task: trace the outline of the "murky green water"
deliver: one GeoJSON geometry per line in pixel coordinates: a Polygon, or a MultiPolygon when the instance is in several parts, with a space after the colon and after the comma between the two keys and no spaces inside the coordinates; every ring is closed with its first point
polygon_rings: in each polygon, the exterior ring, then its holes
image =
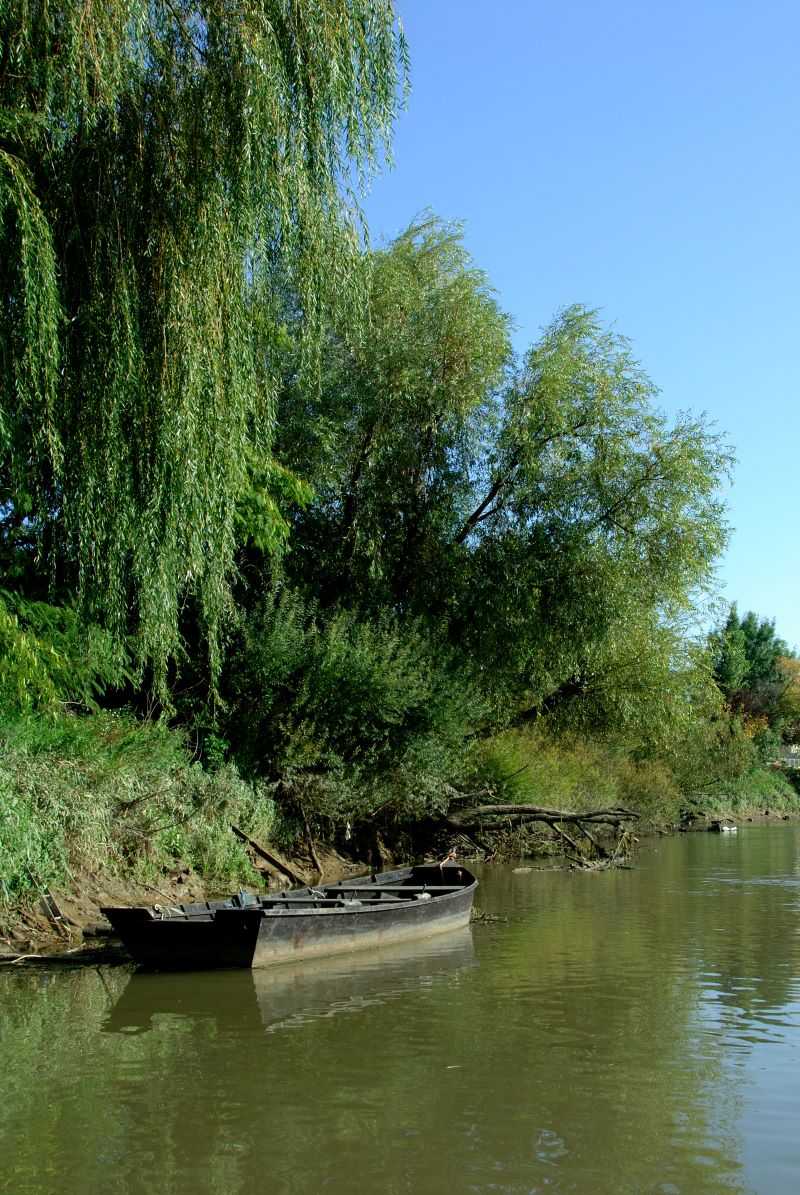
{"type": "Polygon", "coordinates": [[[578,1192],[582,1195],[710,1195],[733,1192],[786,1195],[800,1186],[800,826],[777,826],[665,841],[643,849],[634,871],[584,875],[484,869],[478,905],[507,919],[401,953],[256,973],[154,977],[114,968],[67,973],[0,973],[0,1190],[19,1192],[298,1193],[578,1192]]]}

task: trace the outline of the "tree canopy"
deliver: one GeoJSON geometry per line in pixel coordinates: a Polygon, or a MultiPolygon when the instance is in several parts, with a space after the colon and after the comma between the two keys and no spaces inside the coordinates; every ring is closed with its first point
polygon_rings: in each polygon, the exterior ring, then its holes
{"type": "MultiPolygon", "coordinates": [[[[151,659],[160,675],[177,647],[180,610],[188,598],[195,602],[216,669],[218,637],[237,540],[237,504],[252,482],[247,467],[255,451],[263,471],[272,454],[275,365],[253,334],[253,313],[276,310],[275,279],[291,279],[307,346],[319,340],[323,312],[331,295],[353,295],[359,276],[359,223],[346,180],[375,170],[388,146],[406,67],[404,42],[390,0],[0,0],[0,500],[5,544],[23,535],[49,571],[51,585],[66,576],[85,613],[107,624],[117,640],[134,631],[140,660],[151,659]]],[[[279,535],[280,513],[274,504],[266,509],[279,535]]]]}
{"type": "Polygon", "coordinates": [[[421,592],[433,573],[448,566],[447,556],[470,505],[475,478],[497,422],[499,396],[511,356],[509,324],[486,277],[469,258],[459,226],[430,216],[415,222],[388,246],[370,255],[366,320],[355,330],[344,311],[332,322],[325,347],[321,392],[311,399],[306,384],[288,386],[279,400],[277,452],[293,471],[313,482],[317,497],[294,527],[292,555],[287,564],[294,575],[305,573],[323,588],[322,598],[418,612],[425,606],[421,592]]]}
{"type": "Polygon", "coordinates": [[[735,603],[730,608],[725,624],[710,636],[715,679],[730,709],[747,719],[757,719],[780,730],[786,717],[794,722],[796,715],[796,692],[797,666],[795,658],[785,641],[777,635],[774,619],[759,618],[752,610],[740,616],[735,603]]]}
{"type": "Polygon", "coordinates": [[[313,393],[292,370],[278,394],[278,452],[294,473],[314,483],[314,495],[294,521],[280,585],[303,592],[318,623],[346,608],[362,619],[419,620],[438,639],[442,660],[488,699],[488,706],[512,719],[556,715],[563,723],[598,732],[635,726],[649,741],[672,741],[691,708],[686,689],[708,693],[708,675],[693,679],[699,665],[680,623],[701,587],[709,585],[727,531],[718,487],[731,461],[728,446],[699,419],[681,416],[671,424],[657,407],[657,389],[635,360],[627,340],[604,327],[596,313],[576,306],[559,313],[520,363],[511,351],[509,319],[466,251],[459,226],[427,216],[370,257],[370,285],[363,329],[354,333],[348,321],[332,321],[323,351],[321,388],[313,393]]]}
{"type": "Polygon", "coordinates": [[[495,669],[518,668],[518,682],[530,684],[535,702],[580,679],[584,658],[610,632],[618,643],[621,626],[640,626],[643,610],[658,618],[671,618],[689,607],[698,587],[708,582],[727,533],[718,487],[731,462],[728,448],[702,421],[682,415],[672,426],[655,404],[658,391],[633,357],[626,339],[602,327],[595,312],[574,306],[559,314],[528,354],[505,396],[502,421],[491,452],[490,481],[456,539],[474,555],[474,578],[468,590],[468,611],[463,618],[471,644],[480,641],[495,669]],[[506,650],[509,637],[516,647],[512,654],[506,650]]]}

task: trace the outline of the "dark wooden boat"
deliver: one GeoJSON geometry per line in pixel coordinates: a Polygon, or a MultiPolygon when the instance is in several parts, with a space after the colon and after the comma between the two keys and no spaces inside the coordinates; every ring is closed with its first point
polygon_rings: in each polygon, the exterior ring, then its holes
{"type": "Polygon", "coordinates": [[[424,865],[262,896],[243,892],[220,901],[170,906],[103,908],[103,912],[137,964],[153,970],[183,970],[227,967],[248,968],[383,946],[456,929],[468,924],[477,880],[465,867],[452,863],[424,865]]]}

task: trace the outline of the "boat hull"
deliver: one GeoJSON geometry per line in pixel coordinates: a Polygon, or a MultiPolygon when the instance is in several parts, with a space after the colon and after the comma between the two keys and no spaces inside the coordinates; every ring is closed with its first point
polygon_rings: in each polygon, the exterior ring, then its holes
{"type": "Polygon", "coordinates": [[[285,913],[282,918],[263,918],[258,936],[252,965],[257,967],[309,957],[322,957],[341,952],[379,948],[387,944],[407,942],[433,934],[451,932],[468,924],[472,905],[472,892],[460,892],[451,899],[445,898],[429,910],[421,901],[399,910],[382,907],[356,909],[352,911],[329,909],[307,914],[285,913]]]}
{"type": "Polygon", "coordinates": [[[261,967],[354,951],[369,950],[456,930],[468,924],[477,881],[464,867],[432,865],[375,875],[299,891],[250,898],[255,904],[237,908],[236,898],[202,905],[103,909],[114,929],[136,962],[152,970],[183,970],[261,967]]]}

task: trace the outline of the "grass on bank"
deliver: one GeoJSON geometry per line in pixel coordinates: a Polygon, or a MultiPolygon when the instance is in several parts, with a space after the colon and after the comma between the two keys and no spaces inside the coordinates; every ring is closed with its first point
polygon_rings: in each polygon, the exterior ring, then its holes
{"type": "MultiPolygon", "coordinates": [[[[243,845],[229,830],[233,822],[262,844],[279,841],[286,848],[290,831],[268,785],[245,782],[231,763],[208,771],[190,757],[183,735],[160,724],[111,713],[38,715],[30,713],[0,719],[0,903],[11,904],[55,883],[68,884],[72,874],[81,868],[138,880],[152,880],[179,862],[194,869],[209,885],[260,882],[243,845]]],[[[577,810],[621,805],[637,810],[648,824],[673,826],[692,815],[800,809],[800,796],[782,774],[754,765],[738,776],[704,781],[693,789],[681,784],[678,771],[659,760],[638,761],[620,745],[567,736],[556,737],[539,728],[504,732],[476,747],[472,782],[476,791],[492,791],[498,800],[577,810]]],[[[407,844],[414,842],[415,794],[409,792],[403,816],[403,799],[393,802],[392,825],[407,844]]]]}
{"type": "Polygon", "coordinates": [[[191,760],[181,735],[157,723],[137,721],[130,716],[101,713],[89,715],[30,716],[0,720],[0,899],[7,904],[51,884],[68,882],[72,872],[80,867],[149,880],[179,859],[210,881],[257,880],[244,848],[228,829],[232,821],[259,840],[275,838],[279,820],[274,802],[262,788],[245,783],[231,766],[210,773],[191,760]]]}
{"type": "Polygon", "coordinates": [[[725,758],[705,758],[705,769],[680,756],[673,762],[660,758],[638,759],[620,742],[595,740],[571,735],[552,736],[540,728],[507,731],[481,744],[476,767],[500,801],[525,803],[575,811],[621,806],[638,811],[646,822],[661,827],[676,826],[696,816],[723,814],[743,815],[768,810],[800,812],[800,796],[784,774],[764,766],[755,753],[746,765],[726,766],[725,758]]]}

